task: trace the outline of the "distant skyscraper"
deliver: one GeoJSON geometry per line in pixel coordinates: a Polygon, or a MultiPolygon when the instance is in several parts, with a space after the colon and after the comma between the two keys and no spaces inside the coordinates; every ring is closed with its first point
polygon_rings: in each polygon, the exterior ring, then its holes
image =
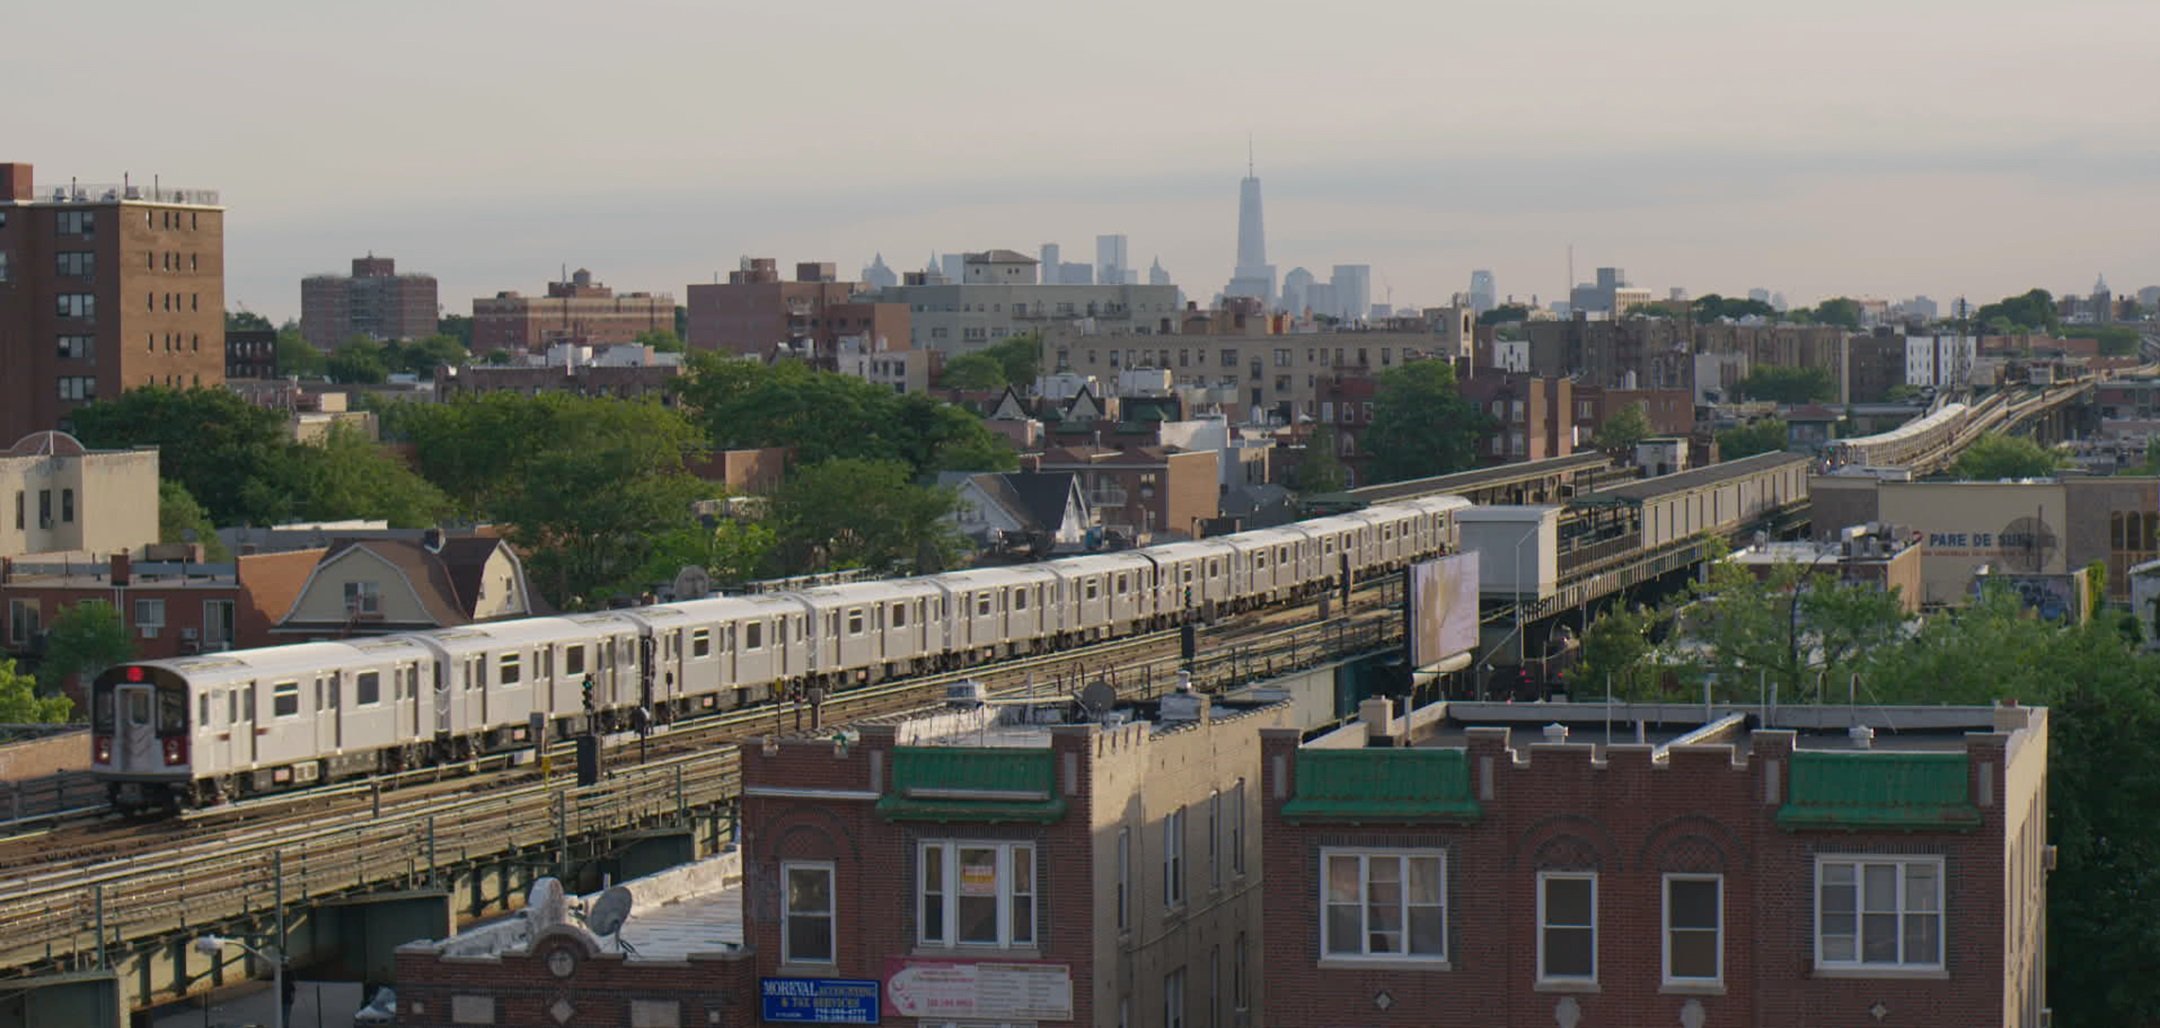
{"type": "Polygon", "coordinates": [[[2097,323],[2106,324],[2113,321],[2113,294],[2103,275],[2097,280],[2089,300],[2093,320],[2097,323]]]}
{"type": "Polygon", "coordinates": [[[1299,266],[1284,275],[1282,281],[1282,308],[1294,314],[1303,314],[1312,303],[1311,290],[1317,279],[1307,268],[1299,266]]]}
{"type": "Polygon", "coordinates": [[[1157,256],[1148,270],[1148,285],[1169,285],[1173,284],[1170,274],[1163,267],[1160,262],[1159,256],[1157,256]]]}
{"type": "Polygon", "coordinates": [[[898,285],[900,280],[899,275],[884,263],[881,252],[874,255],[873,263],[863,269],[862,280],[866,286],[872,289],[881,289],[898,285]]]}
{"type": "Polygon", "coordinates": [[[1369,265],[1337,265],[1333,267],[1330,284],[1333,288],[1337,316],[1347,321],[1363,320],[1369,316],[1371,301],[1371,270],[1369,265]]]}
{"type": "Polygon", "coordinates": [[[1063,283],[1062,273],[1061,246],[1056,243],[1045,243],[1040,245],[1039,262],[1042,284],[1054,285],[1063,283]]]}
{"type": "Polygon", "coordinates": [[[1273,307],[1276,299],[1275,268],[1267,263],[1263,217],[1261,183],[1254,173],[1249,155],[1248,174],[1241,182],[1238,225],[1237,262],[1233,278],[1225,291],[1225,295],[1259,297],[1273,307]]]}
{"type": "Polygon", "coordinates": [[[1096,265],[1095,282],[1103,284],[1119,284],[1124,282],[1129,265],[1127,257],[1127,237],[1123,235],[1099,235],[1096,239],[1096,265]]]}
{"type": "Polygon", "coordinates": [[[959,253],[945,254],[940,257],[940,271],[947,281],[953,283],[962,283],[965,279],[965,261],[966,253],[959,253]]]}
{"type": "Polygon", "coordinates": [[[1471,308],[1475,314],[1481,315],[1497,307],[1497,295],[1495,278],[1492,271],[1484,269],[1472,271],[1470,282],[1469,297],[1471,308]]]}

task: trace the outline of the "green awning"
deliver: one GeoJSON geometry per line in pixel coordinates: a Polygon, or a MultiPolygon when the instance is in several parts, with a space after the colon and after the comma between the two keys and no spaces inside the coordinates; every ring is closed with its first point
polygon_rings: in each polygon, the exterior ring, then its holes
{"type": "Polygon", "coordinates": [[[1967,830],[1979,826],[1982,817],[1969,796],[1967,756],[1962,752],[1892,753],[1868,751],[1835,752],[1801,751],[1793,753],[1787,802],[1776,815],[1780,824],[1790,829],[1806,828],[1967,830]]]}
{"type": "Polygon", "coordinates": [[[877,812],[889,820],[990,823],[1009,822],[1053,823],[1063,817],[1067,804],[1056,788],[1055,754],[1049,749],[947,746],[894,748],[891,786],[877,804],[877,812]]]}
{"type": "Polygon", "coordinates": [[[1472,794],[1466,751],[1458,749],[1369,748],[1365,749],[1302,749],[1296,755],[1296,794],[1281,808],[1284,819],[1293,822],[1391,823],[1396,822],[1475,822],[1483,813],[1472,794]]]}

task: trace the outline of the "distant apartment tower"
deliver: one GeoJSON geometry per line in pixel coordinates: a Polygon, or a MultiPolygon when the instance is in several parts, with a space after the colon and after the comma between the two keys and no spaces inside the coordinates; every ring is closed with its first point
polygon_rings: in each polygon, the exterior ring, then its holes
{"type": "Polygon", "coordinates": [[[0,163],[0,368],[0,440],[64,426],[69,412],[86,401],[115,397],[125,388],[153,385],[181,387],[221,385],[225,377],[222,208],[215,190],[75,183],[34,187],[30,163],[0,163]]]}
{"type": "Polygon", "coordinates": [[[329,351],[356,337],[379,341],[424,339],[434,334],[438,323],[438,286],[433,275],[396,273],[394,258],[370,256],[352,260],[350,277],[331,274],[314,275],[302,280],[301,332],[305,340],[318,349],[329,351]]]}
{"type": "Polygon", "coordinates": [[[473,300],[473,349],[477,354],[498,350],[535,351],[557,342],[588,344],[629,343],[645,331],[674,329],[674,307],[672,294],[635,292],[620,296],[594,279],[587,269],[578,269],[567,281],[549,282],[545,297],[525,297],[512,290],[473,300]]]}
{"type": "Polygon", "coordinates": [[[1480,269],[1472,272],[1469,291],[1470,306],[1475,314],[1481,315],[1497,307],[1496,281],[1492,270],[1480,269]]]}
{"type": "Polygon", "coordinates": [[[1040,284],[1049,285],[1065,284],[1062,273],[1061,246],[1056,243],[1043,243],[1039,248],[1040,284]]]}
{"type": "Polygon", "coordinates": [[[688,344],[692,348],[771,357],[783,344],[807,355],[831,359],[841,338],[861,338],[874,350],[909,348],[909,313],[904,304],[857,302],[855,298],[865,287],[860,283],[838,281],[832,263],[798,262],[794,281],[782,281],[773,258],[745,258],[726,284],[692,284],[688,289],[688,344]]]}
{"type": "Polygon", "coordinates": [[[1371,304],[1371,269],[1369,265],[1356,264],[1352,265],[1334,265],[1330,282],[1334,290],[1335,314],[1345,321],[1358,321],[1367,318],[1371,304]]]}
{"type": "Polygon", "coordinates": [[[1125,285],[1128,266],[1128,241],[1126,236],[1121,235],[1099,235],[1096,241],[1097,255],[1095,280],[1099,285],[1125,285]]]}

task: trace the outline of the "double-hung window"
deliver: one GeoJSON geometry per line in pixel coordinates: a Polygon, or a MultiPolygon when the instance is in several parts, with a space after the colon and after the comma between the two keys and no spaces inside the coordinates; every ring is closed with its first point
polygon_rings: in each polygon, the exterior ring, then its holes
{"type": "Polygon", "coordinates": [[[782,958],[785,963],[830,964],[836,961],[834,887],[834,866],[829,863],[807,862],[785,862],[782,866],[785,908],[782,927],[782,958]]]}
{"type": "Polygon", "coordinates": [[[1445,856],[1439,850],[1363,851],[1328,850],[1323,852],[1324,880],[1323,955],[1327,957],[1371,957],[1446,961],[1445,856]]]}
{"type": "Polygon", "coordinates": [[[1594,982],[1596,978],[1596,874],[1589,872],[1541,872],[1538,881],[1538,980],[1543,981],[1572,982],[1594,982]]]}
{"type": "Polygon", "coordinates": [[[1034,845],[1025,843],[930,841],[920,844],[918,878],[918,939],[921,945],[1012,948],[1036,945],[1036,873],[1034,845]]]}
{"type": "Polygon", "coordinates": [[[1207,831],[1208,836],[1207,851],[1210,886],[1216,888],[1222,886],[1221,833],[1223,824],[1222,811],[1222,796],[1220,790],[1210,791],[1207,831]]]}
{"type": "Polygon", "coordinates": [[[1816,859],[1816,964],[1823,968],[1938,970],[1943,966],[1943,862],[1939,856],[1828,856],[1816,859]]]}
{"type": "Polygon", "coordinates": [[[1174,909],[1183,905],[1185,898],[1183,850],[1186,808],[1180,805],[1164,818],[1163,830],[1164,905],[1174,909]]]}
{"type": "Polygon", "coordinates": [[[1663,964],[1665,981],[1674,984],[1709,984],[1719,982],[1722,977],[1722,877],[1714,874],[1667,874],[1663,880],[1663,964]]]}

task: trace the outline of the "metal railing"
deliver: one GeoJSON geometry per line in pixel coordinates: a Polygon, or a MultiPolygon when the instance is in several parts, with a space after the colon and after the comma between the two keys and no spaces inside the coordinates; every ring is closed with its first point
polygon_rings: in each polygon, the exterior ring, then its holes
{"type": "Polygon", "coordinates": [[[164,187],[159,184],[145,185],[138,183],[83,183],[71,182],[65,185],[42,185],[33,188],[33,200],[60,203],[135,201],[214,206],[220,205],[220,193],[216,190],[191,187],[164,187]]]}

